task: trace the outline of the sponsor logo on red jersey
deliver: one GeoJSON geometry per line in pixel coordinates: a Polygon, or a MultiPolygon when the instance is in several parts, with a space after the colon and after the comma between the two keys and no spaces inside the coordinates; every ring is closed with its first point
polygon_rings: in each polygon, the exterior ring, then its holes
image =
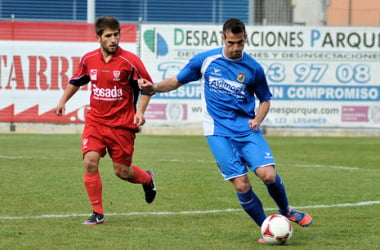
{"type": "Polygon", "coordinates": [[[111,101],[118,100],[122,99],[123,93],[122,89],[115,86],[111,89],[107,88],[98,88],[94,83],[92,86],[92,93],[94,98],[100,100],[104,100],[111,101]]]}

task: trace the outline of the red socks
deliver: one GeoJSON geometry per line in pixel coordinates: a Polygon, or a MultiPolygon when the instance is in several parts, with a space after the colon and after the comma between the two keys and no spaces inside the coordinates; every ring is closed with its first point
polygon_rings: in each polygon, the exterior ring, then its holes
{"type": "MultiPolygon", "coordinates": [[[[93,211],[98,213],[100,214],[104,214],[104,212],[102,202],[102,181],[99,172],[98,172],[94,174],[90,174],[84,173],[84,183],[90,203],[92,206],[93,211]]],[[[133,179],[128,182],[134,183],[141,184],[149,184],[151,181],[151,176],[145,171],[136,166],[131,166],[134,170],[134,175],[133,179]]]]}
{"type": "Polygon", "coordinates": [[[92,206],[94,212],[96,212],[100,214],[104,214],[102,203],[102,183],[101,178],[99,172],[98,172],[94,174],[90,174],[84,173],[84,183],[88,196],[90,202],[92,206]]]}
{"type": "Polygon", "coordinates": [[[142,184],[149,184],[151,181],[151,177],[148,173],[137,166],[131,165],[131,166],[134,170],[134,177],[129,182],[133,183],[142,184]]]}

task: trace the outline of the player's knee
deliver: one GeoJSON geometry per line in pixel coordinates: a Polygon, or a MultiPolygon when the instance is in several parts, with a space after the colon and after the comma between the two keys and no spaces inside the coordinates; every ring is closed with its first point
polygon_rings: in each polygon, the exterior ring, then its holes
{"type": "Polygon", "coordinates": [[[87,173],[92,174],[98,172],[98,168],[100,156],[97,152],[93,151],[88,151],[90,152],[85,153],[83,160],[84,168],[87,173]]]}
{"type": "Polygon", "coordinates": [[[114,172],[115,176],[116,176],[121,179],[123,180],[127,180],[127,176],[128,178],[127,174],[120,169],[115,169],[114,172]]]}
{"type": "Polygon", "coordinates": [[[266,184],[271,184],[275,182],[276,178],[276,174],[274,173],[268,173],[264,174],[264,175],[260,177],[262,181],[266,184]]]}
{"type": "Polygon", "coordinates": [[[119,171],[115,171],[114,173],[116,177],[117,177],[123,180],[127,180],[126,176],[124,175],[119,171]]]}
{"type": "Polygon", "coordinates": [[[266,184],[273,184],[275,181],[275,177],[271,176],[269,176],[262,179],[262,181],[266,184]]]}
{"type": "Polygon", "coordinates": [[[96,161],[90,160],[92,159],[86,159],[85,157],[84,162],[84,167],[86,172],[90,174],[93,174],[97,172],[98,170],[98,162],[96,161]]]}
{"type": "Polygon", "coordinates": [[[123,166],[116,164],[118,165],[114,167],[114,172],[117,177],[123,180],[129,180],[133,179],[133,172],[130,171],[129,167],[123,166]]]}
{"type": "Polygon", "coordinates": [[[236,191],[240,193],[245,193],[249,191],[251,187],[251,185],[249,184],[243,183],[245,184],[240,185],[235,187],[236,191]]]}
{"type": "Polygon", "coordinates": [[[271,184],[275,182],[276,178],[276,172],[275,172],[273,167],[271,166],[267,167],[265,167],[261,168],[256,171],[257,176],[266,184],[271,184]]]}
{"type": "Polygon", "coordinates": [[[239,177],[231,180],[232,183],[236,191],[240,193],[244,193],[248,192],[251,187],[251,185],[249,181],[249,179],[244,176],[245,177],[239,177]]]}

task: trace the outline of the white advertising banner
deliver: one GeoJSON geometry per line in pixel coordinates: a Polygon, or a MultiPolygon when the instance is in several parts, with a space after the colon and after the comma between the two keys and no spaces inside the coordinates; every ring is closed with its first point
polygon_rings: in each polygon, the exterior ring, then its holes
{"type": "MultiPolygon", "coordinates": [[[[307,128],[380,128],[380,28],[304,27],[291,27],[247,26],[248,39],[246,46],[246,51],[261,63],[267,75],[267,79],[273,96],[271,108],[264,125],[272,127],[307,128]]],[[[202,51],[223,45],[221,37],[221,26],[209,25],[165,25],[143,24],[141,28],[141,57],[155,82],[177,74],[192,56],[202,51]]],[[[154,122],[163,124],[178,123],[196,123],[201,121],[200,86],[195,81],[169,93],[158,93],[153,97],[147,113],[147,118],[154,122]]]]}

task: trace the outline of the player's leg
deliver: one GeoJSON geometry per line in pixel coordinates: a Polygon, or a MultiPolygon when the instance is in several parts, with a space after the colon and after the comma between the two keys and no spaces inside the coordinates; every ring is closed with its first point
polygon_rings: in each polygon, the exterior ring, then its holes
{"type": "Polygon", "coordinates": [[[253,191],[251,184],[247,176],[248,171],[244,164],[241,160],[239,155],[234,146],[228,138],[217,136],[206,136],[207,140],[212,153],[213,154],[220,172],[225,180],[229,180],[232,184],[237,194],[238,200],[242,207],[258,226],[261,226],[266,217],[262,204],[260,200],[253,191]]]}
{"type": "Polygon", "coordinates": [[[94,212],[101,214],[104,214],[102,203],[102,182],[98,168],[100,157],[98,153],[94,151],[89,151],[84,156],[84,169],[85,167],[84,176],[84,183],[87,194],[91,205],[94,212]]]}
{"type": "Polygon", "coordinates": [[[151,170],[144,171],[139,167],[135,165],[128,166],[124,164],[116,163],[118,162],[113,162],[114,171],[116,175],[117,176],[121,179],[135,184],[142,184],[145,194],[145,199],[147,203],[151,203],[154,201],[156,194],[156,188],[153,171],[151,170]]]}
{"type": "Polygon", "coordinates": [[[100,224],[105,223],[104,212],[102,202],[102,182],[101,177],[99,171],[99,162],[101,157],[105,155],[105,145],[101,141],[101,140],[98,136],[100,134],[95,126],[87,123],[85,126],[82,138],[82,147],[84,170],[84,185],[93,211],[92,215],[82,224],[91,225],[100,224]]]}
{"type": "Polygon", "coordinates": [[[245,137],[234,138],[234,141],[236,141],[237,148],[240,153],[245,161],[248,167],[266,184],[268,191],[278,206],[281,212],[286,212],[288,209],[288,201],[287,197],[283,183],[280,178],[276,173],[274,169],[275,161],[272,152],[261,131],[253,132],[245,137]]]}
{"type": "Polygon", "coordinates": [[[306,227],[312,224],[313,219],[308,213],[293,209],[290,209],[284,183],[283,183],[281,178],[278,173],[275,172],[273,166],[269,166],[267,167],[261,167],[256,169],[256,173],[261,179],[266,186],[269,194],[273,199],[276,203],[278,205],[280,214],[284,215],[290,220],[300,225],[301,226],[306,227]],[[268,176],[272,176],[271,178],[267,178],[268,176]]]}
{"type": "Polygon", "coordinates": [[[245,211],[253,220],[259,227],[261,226],[266,217],[261,201],[253,191],[247,175],[243,175],[230,180],[236,191],[239,202],[242,207],[245,211]]]}
{"type": "Polygon", "coordinates": [[[279,208],[279,212],[284,215],[289,209],[289,205],[287,196],[284,183],[282,181],[279,175],[275,173],[274,167],[275,166],[271,165],[269,166],[268,166],[256,168],[255,172],[256,174],[263,182],[266,185],[268,192],[279,208]]]}
{"type": "Polygon", "coordinates": [[[131,166],[124,164],[116,162],[117,161],[122,161],[119,159],[113,159],[113,166],[115,175],[121,179],[132,183],[141,184],[146,184],[150,183],[151,179],[151,178],[147,172],[143,170],[139,167],[134,165],[131,166]]]}
{"type": "Polygon", "coordinates": [[[102,201],[102,182],[100,174],[98,170],[98,166],[100,158],[100,155],[94,151],[89,151],[84,156],[84,166],[85,170],[84,177],[84,182],[85,188],[93,211],[92,215],[82,224],[91,225],[100,224],[105,223],[104,213],[102,201]]]}
{"type": "Polygon", "coordinates": [[[145,194],[145,198],[147,203],[152,203],[155,197],[156,193],[156,188],[153,171],[149,170],[146,171],[135,165],[131,165],[134,149],[135,133],[129,130],[121,129],[110,129],[108,132],[108,139],[106,140],[109,153],[112,160],[115,174],[121,179],[127,181],[131,183],[142,184],[145,194]]]}
{"type": "Polygon", "coordinates": [[[288,217],[292,221],[302,226],[309,226],[312,222],[312,217],[307,213],[289,208],[289,204],[285,186],[279,174],[275,171],[274,167],[275,163],[270,146],[260,131],[254,132],[249,136],[251,143],[243,144],[251,148],[245,148],[240,152],[251,152],[251,154],[244,155],[244,159],[246,159],[249,166],[263,182],[266,185],[268,192],[279,208],[279,212],[288,217]],[[256,157],[250,157],[250,155],[254,155],[256,157]]]}

